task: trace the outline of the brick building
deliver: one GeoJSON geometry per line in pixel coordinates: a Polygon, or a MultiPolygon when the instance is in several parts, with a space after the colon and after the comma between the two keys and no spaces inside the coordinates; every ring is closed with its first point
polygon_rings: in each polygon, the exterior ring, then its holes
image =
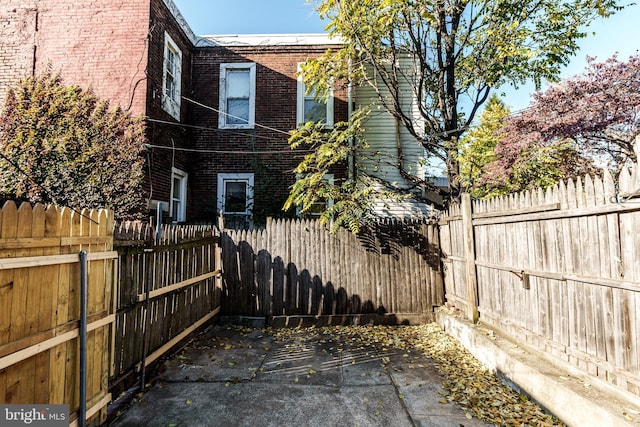
{"type": "MultiPolygon", "coordinates": [[[[295,179],[293,171],[304,154],[290,150],[287,142],[290,130],[309,119],[304,113],[305,101],[308,112],[314,106],[322,110],[319,114],[329,127],[336,120],[346,120],[347,114],[346,90],[337,88],[325,106],[310,98],[305,99],[305,89],[296,77],[299,63],[322,54],[331,44],[325,35],[253,35],[209,37],[202,42],[207,44],[196,49],[193,59],[193,96],[192,121],[199,127],[192,132],[195,147],[199,150],[199,158],[192,173],[198,185],[193,187],[194,216],[205,218],[222,209],[235,224],[243,222],[249,212],[237,206],[230,206],[226,203],[237,196],[253,200],[246,204],[258,219],[271,215],[292,215],[296,212],[282,213],[281,209],[295,179]],[[238,90],[245,90],[241,99],[235,99],[238,90]]],[[[336,171],[335,179],[344,178],[344,171],[336,171]]]]}
{"type": "MultiPolygon", "coordinates": [[[[151,211],[161,203],[166,221],[214,221],[221,209],[230,214],[230,220],[238,225],[261,221],[267,216],[293,215],[280,210],[295,179],[292,171],[302,157],[287,146],[288,133],[302,118],[297,117],[304,90],[296,78],[298,63],[324,52],[332,43],[324,36],[292,36],[201,38],[195,36],[171,0],[126,1],[122,0],[86,0],[80,5],[72,0],[7,0],[0,7],[0,108],[8,87],[27,75],[38,75],[48,70],[60,74],[63,82],[91,89],[98,95],[138,116],[146,116],[149,142],[146,196],[151,211]],[[217,113],[229,109],[243,117],[217,113]]],[[[346,100],[343,92],[325,106],[325,121],[346,119],[346,100]]]]}
{"type": "MultiPolygon", "coordinates": [[[[129,111],[133,116],[146,116],[148,137],[146,195],[150,212],[162,206],[164,222],[214,222],[223,211],[228,226],[240,227],[261,222],[267,217],[294,216],[296,212],[282,212],[282,207],[295,180],[294,170],[305,152],[291,150],[287,142],[290,130],[309,120],[324,121],[327,126],[347,119],[349,101],[356,107],[374,102],[377,95],[366,88],[354,89],[353,99],[347,99],[347,90],[338,86],[327,103],[319,103],[307,95],[304,86],[297,77],[299,64],[324,52],[328,48],[340,48],[338,43],[321,34],[220,36],[195,37],[172,0],[85,0],[81,4],[72,0],[4,0],[0,9],[0,108],[8,87],[27,75],[38,75],[48,70],[59,73],[65,83],[93,89],[96,94],[129,111]]],[[[385,152],[383,161],[370,167],[380,178],[402,183],[402,176],[394,176],[393,163],[405,165],[406,173],[423,174],[423,152],[411,137],[397,132],[398,124],[390,115],[378,114],[367,125],[366,136],[376,151],[385,152]]],[[[425,204],[411,202],[402,204],[380,204],[379,215],[405,216],[425,213],[425,204]]],[[[326,178],[336,180],[345,179],[346,165],[326,178]]]]}

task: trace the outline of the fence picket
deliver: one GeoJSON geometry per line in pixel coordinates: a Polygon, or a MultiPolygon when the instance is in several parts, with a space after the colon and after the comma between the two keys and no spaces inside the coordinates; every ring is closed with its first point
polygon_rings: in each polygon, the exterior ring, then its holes
{"type": "MultiPolygon", "coordinates": [[[[270,220],[258,239],[244,232],[226,231],[222,240],[227,242],[224,246],[225,279],[229,290],[223,305],[227,306],[237,292],[237,286],[233,281],[233,265],[239,265],[245,276],[258,277],[256,290],[263,299],[273,300],[273,305],[266,305],[257,314],[262,316],[285,315],[320,315],[374,313],[403,313],[431,317],[434,307],[442,304],[442,291],[434,296],[432,278],[438,275],[430,273],[432,269],[438,270],[439,256],[432,256],[432,266],[428,265],[433,236],[438,234],[422,221],[382,221],[366,233],[358,236],[342,229],[333,234],[316,220],[270,220]],[[258,271],[250,271],[248,258],[242,254],[242,248],[272,259],[271,263],[258,271]],[[272,286],[267,281],[267,277],[273,277],[272,286]]],[[[251,304],[244,298],[234,308],[233,314],[253,315],[251,304]]],[[[233,313],[225,308],[227,314],[233,313]]]]}
{"type": "MultiPolygon", "coordinates": [[[[640,395],[640,314],[640,267],[637,261],[640,256],[640,207],[637,203],[640,166],[624,167],[619,177],[620,195],[616,194],[614,180],[607,170],[602,177],[583,176],[574,180],[562,181],[552,188],[531,190],[474,203],[476,214],[490,212],[492,216],[478,215],[473,221],[477,259],[476,264],[481,320],[574,365],[587,373],[613,383],[625,391],[640,395]],[[527,208],[530,214],[537,206],[541,210],[534,215],[525,213],[520,222],[513,210],[527,208]],[[516,274],[528,279],[531,290],[523,290],[524,280],[516,282],[516,274]]],[[[448,304],[465,312],[466,283],[461,272],[464,256],[460,242],[464,241],[459,218],[459,206],[453,204],[440,220],[440,244],[443,254],[445,293],[448,304]]]]}

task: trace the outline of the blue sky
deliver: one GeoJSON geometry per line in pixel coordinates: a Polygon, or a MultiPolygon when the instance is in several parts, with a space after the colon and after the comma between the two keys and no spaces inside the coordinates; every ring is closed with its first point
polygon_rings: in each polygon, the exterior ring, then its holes
{"type": "MultiPolygon", "coordinates": [[[[309,3],[304,0],[173,0],[193,30],[197,35],[226,34],[323,33],[325,23],[321,21],[314,9],[314,0],[309,3]]],[[[635,4],[606,20],[599,20],[590,27],[589,32],[596,32],[580,42],[580,50],[563,73],[563,78],[583,72],[586,63],[585,56],[594,56],[603,61],[618,51],[621,60],[640,52],[640,5],[635,4]]],[[[506,87],[499,89],[506,93],[505,102],[515,111],[526,107],[529,103],[529,97],[534,89],[533,85],[529,85],[517,91],[506,87]]]]}

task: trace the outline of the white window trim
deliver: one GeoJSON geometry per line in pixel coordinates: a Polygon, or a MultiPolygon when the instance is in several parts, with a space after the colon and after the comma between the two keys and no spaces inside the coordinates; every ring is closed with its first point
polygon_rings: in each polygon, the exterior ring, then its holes
{"type": "MultiPolygon", "coordinates": [[[[304,119],[304,103],[306,96],[306,86],[303,81],[303,78],[301,73],[302,69],[301,67],[303,63],[298,63],[297,92],[297,121],[298,126],[305,124],[304,119]]],[[[334,122],[334,94],[332,89],[326,103],[326,119],[325,127],[329,129],[333,128],[334,122]]]]}
{"type": "Polygon", "coordinates": [[[185,171],[172,167],[172,168],[169,209],[169,214],[172,218],[174,222],[182,222],[186,221],[187,186],[188,175],[185,171]],[[174,179],[177,178],[180,180],[180,208],[179,212],[173,212],[174,192],[174,179]]]}
{"type": "Polygon", "coordinates": [[[164,110],[177,120],[180,121],[181,91],[182,81],[181,77],[182,67],[182,53],[168,33],[165,30],[164,57],[162,72],[162,99],[161,103],[164,110]],[[168,51],[171,50],[176,55],[177,59],[176,69],[174,75],[174,79],[176,87],[175,92],[176,97],[175,99],[167,95],[167,83],[168,51]]]}
{"type": "Polygon", "coordinates": [[[217,206],[218,212],[227,213],[224,209],[225,197],[225,182],[247,182],[247,204],[245,212],[233,212],[228,214],[237,215],[246,215],[250,220],[253,212],[253,207],[254,195],[253,191],[254,187],[254,173],[219,173],[217,180],[217,206]]]}
{"type": "Polygon", "coordinates": [[[255,127],[256,71],[256,63],[224,63],[220,65],[219,111],[219,129],[252,129],[255,127]],[[248,123],[244,124],[227,124],[226,99],[226,76],[228,71],[235,69],[249,69],[249,82],[250,86],[249,109],[249,114],[248,123]]]}

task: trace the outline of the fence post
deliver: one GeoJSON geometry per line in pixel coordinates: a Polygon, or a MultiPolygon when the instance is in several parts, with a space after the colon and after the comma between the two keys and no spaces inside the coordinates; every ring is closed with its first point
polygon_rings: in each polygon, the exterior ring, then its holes
{"type": "Polygon", "coordinates": [[[466,314],[467,318],[477,324],[479,318],[478,307],[478,293],[475,260],[475,249],[474,234],[472,218],[472,213],[471,198],[469,193],[462,193],[461,197],[461,208],[463,228],[464,252],[465,258],[466,272],[465,276],[466,282],[466,314]]]}

